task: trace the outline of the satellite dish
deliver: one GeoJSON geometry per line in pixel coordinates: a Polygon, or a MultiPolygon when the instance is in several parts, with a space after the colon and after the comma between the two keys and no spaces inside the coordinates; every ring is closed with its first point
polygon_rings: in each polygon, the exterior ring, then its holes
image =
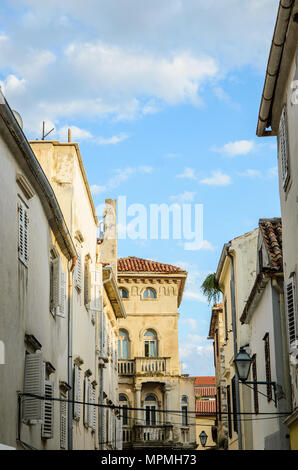
{"type": "Polygon", "coordinates": [[[13,113],[15,118],[19,125],[22,130],[23,128],[23,121],[20,114],[15,110],[12,110],[13,113]]]}

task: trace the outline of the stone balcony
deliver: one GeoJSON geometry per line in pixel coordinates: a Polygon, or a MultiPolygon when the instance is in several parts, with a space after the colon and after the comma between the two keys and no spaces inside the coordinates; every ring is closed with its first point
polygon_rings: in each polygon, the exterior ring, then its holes
{"type": "Polygon", "coordinates": [[[130,360],[118,360],[118,374],[123,376],[142,375],[168,375],[170,372],[170,357],[157,357],[153,358],[143,357],[137,357],[130,360]]]}
{"type": "Polygon", "coordinates": [[[123,444],[124,449],[127,448],[133,448],[156,447],[171,447],[173,443],[173,427],[171,424],[165,425],[157,425],[153,426],[145,425],[139,425],[137,424],[132,427],[130,431],[125,430],[125,435],[126,439],[124,439],[123,444]]]}

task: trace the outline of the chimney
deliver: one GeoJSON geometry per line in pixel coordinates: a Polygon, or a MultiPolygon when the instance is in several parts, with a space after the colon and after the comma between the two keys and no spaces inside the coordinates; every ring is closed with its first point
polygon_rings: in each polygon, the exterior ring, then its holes
{"type": "Polygon", "coordinates": [[[72,129],[68,128],[68,141],[70,144],[71,140],[71,130],[72,129]]]}

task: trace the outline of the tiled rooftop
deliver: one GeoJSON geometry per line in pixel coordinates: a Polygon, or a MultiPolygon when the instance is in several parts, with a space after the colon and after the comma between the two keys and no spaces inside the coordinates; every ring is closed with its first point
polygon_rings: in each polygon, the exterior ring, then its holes
{"type": "Polygon", "coordinates": [[[179,267],[150,260],[143,259],[135,257],[127,257],[118,259],[118,273],[125,272],[150,272],[174,274],[175,273],[182,273],[186,272],[179,267]]]}
{"type": "MultiPolygon", "coordinates": [[[[198,377],[195,377],[195,386],[206,386],[210,385],[215,386],[215,377],[213,376],[202,376],[198,377]]],[[[221,305],[223,304],[218,304],[221,305]]]]}
{"type": "Polygon", "coordinates": [[[196,414],[199,415],[215,415],[216,413],[216,400],[196,400],[196,414]]]}
{"type": "Polygon", "coordinates": [[[263,236],[266,247],[270,260],[270,268],[273,268],[274,270],[283,271],[282,244],[282,223],[281,218],[273,218],[271,219],[259,219],[259,226],[263,236]]]}

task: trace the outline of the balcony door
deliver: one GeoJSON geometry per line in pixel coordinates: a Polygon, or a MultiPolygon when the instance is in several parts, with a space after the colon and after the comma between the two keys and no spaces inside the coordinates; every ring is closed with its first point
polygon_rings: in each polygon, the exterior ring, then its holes
{"type": "Polygon", "coordinates": [[[156,334],[152,329],[151,331],[150,329],[145,331],[144,336],[144,356],[147,357],[157,357],[157,338],[156,334]]]}
{"type": "Polygon", "coordinates": [[[148,426],[155,426],[157,423],[157,401],[155,395],[151,394],[150,394],[146,396],[145,401],[144,407],[145,409],[145,425],[148,426]]]}

